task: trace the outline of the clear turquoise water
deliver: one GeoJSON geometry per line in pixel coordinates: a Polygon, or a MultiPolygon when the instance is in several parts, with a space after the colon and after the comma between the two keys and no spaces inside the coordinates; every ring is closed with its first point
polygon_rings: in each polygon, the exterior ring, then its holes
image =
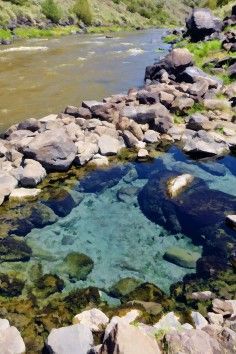
{"type": "MultiPolygon", "coordinates": [[[[64,291],[79,287],[96,286],[107,291],[115,282],[126,277],[133,277],[145,281],[152,282],[167,292],[171,284],[182,279],[188,273],[193,273],[193,269],[184,268],[163,260],[164,253],[170,246],[177,246],[201,254],[202,248],[193,244],[190,238],[182,234],[175,235],[168,232],[161,226],[148,220],[140,210],[137,198],[138,191],[145,185],[151,173],[160,169],[176,170],[180,173],[190,173],[206,181],[209,187],[236,196],[236,160],[232,155],[219,160],[196,162],[188,159],[176,148],[171,148],[169,152],[164,154],[159,158],[150,163],[131,163],[126,166],[126,173],[116,184],[100,191],[94,187],[94,193],[81,191],[84,181],[80,181],[71,193],[74,198],[82,198],[82,202],[72,210],[70,214],[61,218],[54,224],[41,229],[33,229],[26,237],[27,244],[33,249],[33,255],[28,263],[17,262],[13,264],[6,263],[2,264],[2,271],[12,269],[21,270],[30,276],[32,265],[41,264],[43,268],[43,272],[56,274],[64,279],[66,286],[64,291]],[[91,257],[94,262],[94,268],[85,281],[71,282],[68,275],[63,268],[63,260],[69,252],[81,252],[91,257]],[[123,187],[131,191],[130,196],[118,194],[123,187]]],[[[95,174],[99,172],[91,172],[91,176],[95,174]]]]}

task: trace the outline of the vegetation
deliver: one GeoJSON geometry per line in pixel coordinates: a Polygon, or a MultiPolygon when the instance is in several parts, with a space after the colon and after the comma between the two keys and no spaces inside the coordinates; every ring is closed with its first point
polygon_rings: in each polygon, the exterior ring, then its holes
{"type": "Polygon", "coordinates": [[[58,6],[54,0],[44,0],[44,2],[42,4],[42,13],[55,24],[59,23],[60,20],[62,16],[62,9],[58,6]]]}
{"type": "Polygon", "coordinates": [[[92,14],[90,6],[88,0],[76,0],[76,2],[73,8],[73,11],[76,15],[78,19],[82,21],[87,25],[91,25],[92,23],[92,14]]]}

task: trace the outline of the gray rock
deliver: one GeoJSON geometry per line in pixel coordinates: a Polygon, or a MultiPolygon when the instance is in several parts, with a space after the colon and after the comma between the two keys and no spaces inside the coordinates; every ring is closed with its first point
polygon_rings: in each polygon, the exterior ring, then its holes
{"type": "Polygon", "coordinates": [[[187,330],[179,332],[174,331],[166,335],[166,340],[168,345],[168,349],[169,353],[174,354],[186,353],[191,354],[200,354],[204,353],[211,354],[222,354],[222,349],[217,340],[213,338],[205,332],[201,330],[195,329],[187,330]]]}
{"type": "Polygon", "coordinates": [[[34,132],[40,129],[41,124],[39,123],[41,122],[34,118],[30,118],[20,123],[19,124],[17,129],[20,130],[29,130],[33,132],[34,132]]]}
{"type": "Polygon", "coordinates": [[[79,323],[86,326],[93,332],[99,332],[103,331],[106,326],[109,322],[109,318],[100,310],[95,308],[90,310],[84,311],[73,318],[73,323],[75,324],[79,323]]]}
{"type": "Polygon", "coordinates": [[[82,324],[76,324],[74,325],[57,329],[53,329],[48,336],[46,345],[51,349],[53,353],[58,354],[87,354],[91,348],[93,344],[93,338],[91,330],[86,326],[82,324]]]}
{"type": "Polygon", "coordinates": [[[153,327],[160,331],[162,330],[170,332],[173,330],[178,330],[181,328],[181,324],[178,319],[174,312],[169,312],[169,313],[163,316],[162,317],[153,327]]]}
{"type": "Polygon", "coordinates": [[[194,100],[192,98],[181,96],[183,97],[176,97],[174,101],[172,103],[172,107],[171,105],[172,110],[180,112],[184,112],[193,107],[194,103],[194,100]]]}
{"type": "Polygon", "coordinates": [[[192,310],[191,315],[192,319],[196,329],[201,329],[207,325],[208,325],[208,322],[199,312],[193,311],[192,310]]]}
{"type": "Polygon", "coordinates": [[[188,298],[191,299],[201,301],[206,301],[211,300],[215,298],[215,294],[210,291],[202,291],[198,292],[193,292],[192,294],[188,295],[188,298]]]}
{"type": "Polygon", "coordinates": [[[164,259],[181,267],[192,269],[196,268],[196,264],[197,260],[202,256],[199,253],[185,250],[185,249],[178,247],[172,247],[168,249],[167,250],[164,255],[164,259]]]}
{"type": "Polygon", "coordinates": [[[126,130],[123,132],[123,136],[125,143],[129,148],[137,146],[137,145],[139,142],[138,140],[130,131],[126,130]]]}
{"type": "Polygon", "coordinates": [[[41,189],[29,188],[15,188],[11,193],[9,197],[11,199],[16,199],[20,200],[29,198],[33,198],[37,196],[41,191],[41,189]]]}
{"type": "Polygon", "coordinates": [[[193,57],[189,50],[185,48],[175,48],[166,56],[164,60],[168,67],[167,71],[179,71],[185,69],[185,68],[190,66],[193,65],[193,57]]]}
{"type": "Polygon", "coordinates": [[[209,119],[205,116],[200,113],[196,113],[190,116],[186,125],[186,128],[189,129],[197,131],[200,130],[204,129],[204,128],[208,122],[209,124],[209,119]]]}
{"type": "Polygon", "coordinates": [[[20,174],[19,180],[20,184],[24,187],[34,187],[40,183],[46,176],[46,171],[41,164],[37,161],[30,159],[26,159],[24,162],[23,169],[21,173],[20,174]]]}
{"type": "Polygon", "coordinates": [[[222,314],[217,314],[212,312],[208,312],[208,317],[209,323],[215,325],[222,326],[224,321],[223,316],[222,314]]]}
{"type": "Polygon", "coordinates": [[[60,128],[53,131],[46,131],[40,134],[36,137],[24,148],[24,152],[27,157],[34,159],[41,163],[47,171],[63,171],[68,169],[72,163],[75,158],[76,154],[76,147],[73,143],[64,129],[60,128]]]}
{"type": "Polygon", "coordinates": [[[197,67],[193,66],[194,67],[189,67],[185,69],[182,73],[179,74],[179,78],[183,81],[187,82],[188,83],[194,83],[198,82],[203,79],[203,80],[208,82],[209,88],[217,88],[222,86],[222,81],[219,79],[213,76],[211,76],[207,74],[203,71],[197,67]]]}
{"type": "Polygon", "coordinates": [[[221,31],[223,24],[221,20],[215,17],[209,9],[205,8],[195,8],[192,12],[188,19],[186,21],[187,31],[188,33],[194,41],[198,41],[203,39],[207,36],[211,35],[212,33],[219,32],[221,31]]]}
{"type": "Polygon", "coordinates": [[[120,149],[122,148],[122,144],[121,143],[118,139],[108,135],[102,135],[98,140],[98,145],[100,153],[105,156],[109,156],[117,154],[120,149]]]}
{"type": "Polygon", "coordinates": [[[105,103],[93,100],[89,100],[91,101],[83,101],[82,103],[82,107],[85,108],[89,109],[89,110],[94,107],[96,106],[100,106],[105,104],[105,103]]]}
{"type": "Polygon", "coordinates": [[[153,130],[147,130],[144,135],[144,139],[143,140],[147,143],[156,143],[160,141],[160,134],[157,132],[153,130]]]}

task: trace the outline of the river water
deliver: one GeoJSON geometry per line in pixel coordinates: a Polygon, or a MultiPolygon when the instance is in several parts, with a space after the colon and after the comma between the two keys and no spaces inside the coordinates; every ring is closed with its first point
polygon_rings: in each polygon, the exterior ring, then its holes
{"type": "Polygon", "coordinates": [[[0,130],[2,131],[10,125],[30,117],[39,118],[47,114],[60,112],[68,105],[79,105],[83,99],[100,99],[114,93],[124,92],[131,87],[143,85],[144,67],[166,54],[168,46],[161,41],[165,31],[161,28],[136,32],[125,32],[114,34],[112,38],[107,38],[103,35],[74,35],[58,38],[19,41],[10,46],[0,48],[0,130]]]}

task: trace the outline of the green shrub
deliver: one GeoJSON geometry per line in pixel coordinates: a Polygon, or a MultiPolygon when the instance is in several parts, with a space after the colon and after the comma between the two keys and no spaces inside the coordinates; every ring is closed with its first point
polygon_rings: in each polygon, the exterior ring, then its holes
{"type": "Polygon", "coordinates": [[[87,25],[91,25],[92,23],[92,14],[90,6],[88,0],[76,0],[76,2],[73,8],[73,11],[76,15],[78,19],[82,21],[87,25]]]}
{"type": "Polygon", "coordinates": [[[62,9],[58,6],[54,0],[45,0],[42,4],[42,11],[44,15],[54,23],[58,23],[62,16],[62,9]]]}
{"type": "Polygon", "coordinates": [[[6,1],[11,2],[13,4],[22,6],[26,4],[28,1],[29,0],[3,0],[6,1]]]}

